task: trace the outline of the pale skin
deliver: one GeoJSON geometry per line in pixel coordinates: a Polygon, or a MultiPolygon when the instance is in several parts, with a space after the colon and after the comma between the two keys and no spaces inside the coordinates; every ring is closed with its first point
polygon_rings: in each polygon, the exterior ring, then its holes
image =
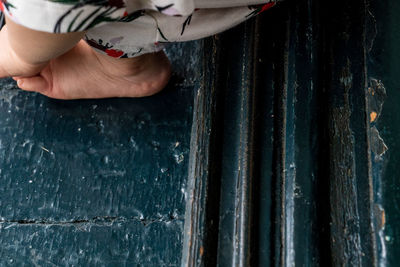
{"type": "Polygon", "coordinates": [[[171,68],[169,60],[163,52],[148,54],[128,59],[117,59],[96,52],[82,40],[86,32],[81,32],[62,34],[53,34],[32,30],[17,24],[6,17],[6,24],[0,32],[0,78],[11,77],[17,81],[18,86],[23,90],[37,92],[52,98],[61,99],[76,99],[122,97],[143,97],[152,95],[160,91],[166,86],[171,74],[171,68]]]}

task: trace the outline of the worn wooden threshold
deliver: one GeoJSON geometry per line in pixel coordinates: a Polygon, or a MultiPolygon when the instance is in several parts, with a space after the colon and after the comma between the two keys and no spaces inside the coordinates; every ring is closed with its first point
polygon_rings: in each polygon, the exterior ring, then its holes
{"type": "Polygon", "coordinates": [[[270,12],[226,33],[206,40],[203,44],[203,82],[195,98],[183,249],[182,266],[266,266],[320,265],[325,266],[378,266],[380,260],[377,250],[373,191],[369,116],[367,87],[369,82],[366,64],[367,35],[366,13],[367,3],[363,0],[325,6],[312,0],[283,3],[270,12]]]}

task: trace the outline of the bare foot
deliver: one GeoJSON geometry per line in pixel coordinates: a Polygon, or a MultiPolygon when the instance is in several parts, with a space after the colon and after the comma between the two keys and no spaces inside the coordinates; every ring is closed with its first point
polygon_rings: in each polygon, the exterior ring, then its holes
{"type": "Polygon", "coordinates": [[[53,60],[37,75],[29,78],[19,77],[13,77],[17,81],[20,88],[27,91],[35,91],[52,98],[61,99],[77,99],[121,97],[142,97],[152,95],[160,91],[166,86],[171,74],[171,69],[169,60],[163,52],[143,55],[135,58],[125,59],[118,59],[97,53],[88,45],[84,41],[80,41],[74,48],[65,54],[53,60]]]}

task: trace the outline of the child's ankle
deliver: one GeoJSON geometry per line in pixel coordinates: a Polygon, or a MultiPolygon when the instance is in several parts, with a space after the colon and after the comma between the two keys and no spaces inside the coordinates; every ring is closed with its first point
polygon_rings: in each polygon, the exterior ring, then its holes
{"type": "Polygon", "coordinates": [[[132,58],[114,58],[107,55],[101,54],[92,50],[95,54],[99,61],[112,75],[125,76],[136,75],[146,69],[153,58],[154,54],[147,54],[132,58]]]}

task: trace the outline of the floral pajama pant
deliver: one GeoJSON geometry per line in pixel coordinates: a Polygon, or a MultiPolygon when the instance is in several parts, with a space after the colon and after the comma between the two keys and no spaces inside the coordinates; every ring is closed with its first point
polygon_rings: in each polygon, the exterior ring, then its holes
{"type": "Polygon", "coordinates": [[[81,31],[86,31],[85,38],[88,44],[97,50],[110,56],[120,58],[132,57],[162,50],[166,43],[188,41],[203,38],[221,32],[238,24],[249,18],[258,14],[275,5],[276,0],[0,0],[0,10],[6,14],[15,22],[29,28],[36,30],[55,33],[61,33],[81,31]]]}

